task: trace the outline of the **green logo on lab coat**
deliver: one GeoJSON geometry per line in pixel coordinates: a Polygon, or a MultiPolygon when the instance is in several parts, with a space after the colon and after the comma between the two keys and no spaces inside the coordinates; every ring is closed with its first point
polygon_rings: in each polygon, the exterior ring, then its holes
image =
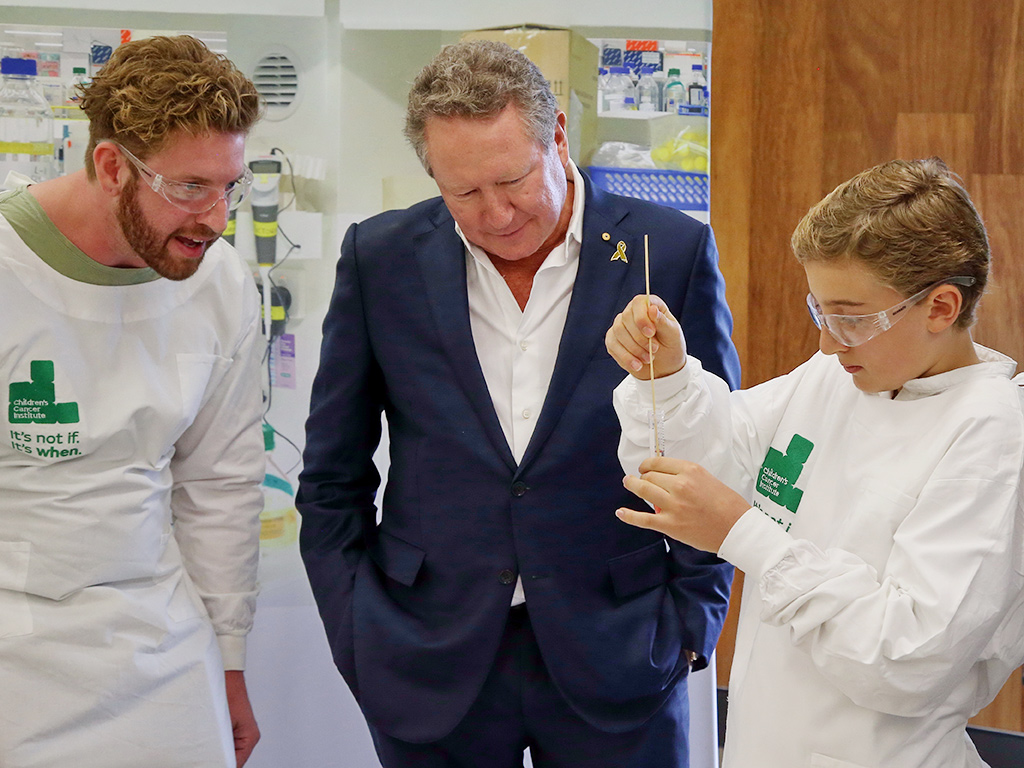
{"type": "Polygon", "coordinates": [[[756,490],[763,495],[791,512],[795,514],[802,498],[803,491],[796,487],[796,483],[813,448],[813,443],[800,435],[794,434],[784,454],[774,448],[769,448],[759,473],[756,490]]]}
{"type": "Polygon", "coordinates": [[[37,360],[31,362],[30,368],[31,382],[14,382],[9,385],[9,421],[13,424],[35,423],[40,424],[70,424],[79,422],[79,411],[77,402],[58,403],[55,396],[54,373],[53,361],[37,360]]]}

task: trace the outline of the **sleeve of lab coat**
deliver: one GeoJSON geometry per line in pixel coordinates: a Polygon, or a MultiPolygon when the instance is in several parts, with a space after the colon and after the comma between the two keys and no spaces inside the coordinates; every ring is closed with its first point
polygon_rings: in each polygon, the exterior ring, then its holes
{"type": "MultiPolygon", "coordinates": [[[[751,498],[754,477],[783,411],[783,406],[799,378],[801,369],[747,390],[730,391],[726,382],[704,369],[699,358],[688,356],[686,365],[679,372],[655,380],[653,397],[663,418],[661,433],[664,441],[664,455],[698,463],[745,498],[751,498]]],[[[652,384],[629,375],[614,390],[613,401],[622,431],[619,447],[619,459],[625,473],[637,475],[640,462],[652,455],[649,420],[652,404],[652,384]]]]}
{"type": "Polygon", "coordinates": [[[260,359],[263,347],[255,293],[247,306],[248,324],[230,358],[218,358],[213,364],[212,384],[195,420],[177,441],[172,462],[173,489],[171,502],[175,534],[186,570],[204,602],[217,636],[226,670],[245,668],[245,637],[252,625],[256,602],[259,534],[259,514],[262,509],[262,481],[266,462],[261,431],[260,359]]]}
{"type": "Polygon", "coordinates": [[[758,511],[750,510],[731,530],[719,553],[757,581],[762,603],[761,621],[789,628],[792,643],[806,651],[819,671],[858,705],[900,716],[922,716],[944,700],[978,660],[1014,657],[1013,668],[1024,650],[1020,634],[1000,626],[1009,621],[1021,625],[1023,579],[1020,561],[1022,526],[1020,425],[1008,419],[995,425],[986,421],[967,425],[930,477],[894,533],[892,552],[882,573],[851,553],[836,549],[824,551],[808,541],[795,539],[758,511]]]}

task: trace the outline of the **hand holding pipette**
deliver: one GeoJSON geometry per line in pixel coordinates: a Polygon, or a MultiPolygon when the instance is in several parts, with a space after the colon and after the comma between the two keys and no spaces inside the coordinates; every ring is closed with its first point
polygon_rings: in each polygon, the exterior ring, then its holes
{"type": "Polygon", "coordinates": [[[686,363],[686,348],[685,339],[680,325],[661,298],[652,294],[649,298],[643,293],[634,298],[616,318],[606,335],[606,348],[614,360],[626,371],[638,379],[645,381],[651,378],[651,356],[653,351],[653,378],[657,379],[679,371],[686,363]]]}
{"type": "MultiPolygon", "coordinates": [[[[730,529],[749,507],[747,501],[699,465],[678,459],[663,457],[654,449],[652,455],[640,465],[638,476],[627,475],[624,479],[625,487],[650,504],[658,514],[622,508],[615,513],[622,521],[634,526],[656,530],[699,549],[716,552],[730,529]]],[[[640,381],[654,380],[678,372],[686,365],[686,344],[682,329],[662,299],[655,295],[640,294],[634,298],[616,318],[606,335],[606,346],[609,353],[621,367],[640,381]]],[[[659,413],[654,406],[651,419],[656,421],[659,413]]],[[[664,441],[664,426],[662,422],[660,440],[664,441]]]]}
{"type": "Polygon", "coordinates": [[[726,536],[735,524],[750,508],[749,502],[698,464],[678,459],[663,457],[654,457],[645,460],[639,467],[640,477],[627,475],[623,482],[625,488],[652,505],[659,514],[624,508],[615,511],[619,519],[633,526],[656,530],[674,539],[708,552],[718,552],[726,536]]]}
{"type": "MultiPolygon", "coordinates": [[[[664,457],[665,437],[663,412],[657,408],[655,378],[677,372],[686,362],[685,341],[680,326],[662,300],[650,293],[649,240],[645,234],[644,246],[645,294],[636,297],[615,319],[606,336],[606,346],[613,358],[625,369],[639,379],[645,376],[650,381],[651,409],[649,413],[650,453],[652,457],[664,457]],[[663,359],[670,370],[659,370],[663,359]],[[662,349],[661,357],[655,354],[662,349]]],[[[660,512],[659,506],[654,505],[654,512],[660,512]]]]}

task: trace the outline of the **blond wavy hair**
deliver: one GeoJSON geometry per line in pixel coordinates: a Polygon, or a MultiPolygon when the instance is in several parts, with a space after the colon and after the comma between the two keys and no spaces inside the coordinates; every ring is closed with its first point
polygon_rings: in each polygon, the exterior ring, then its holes
{"type": "Polygon", "coordinates": [[[975,322],[977,306],[986,287],[990,265],[990,249],[985,227],[960,180],[939,157],[919,160],[894,160],[869,169],[838,186],[804,216],[791,237],[793,252],[800,263],[837,261],[848,257],[864,264],[878,279],[908,297],[931,285],[954,276],[972,276],[976,281],[971,287],[958,286],[964,301],[955,326],[965,329],[975,322]]]}
{"type": "Polygon", "coordinates": [[[96,178],[92,156],[97,143],[104,140],[116,140],[142,159],[158,152],[171,135],[180,131],[195,136],[213,133],[248,132],[261,116],[262,103],[253,83],[226,57],[212,52],[197,38],[184,35],[175,37],[157,36],[120,45],[89,86],[80,86],[81,106],[90,121],[90,139],[86,154],[86,169],[90,179],[96,178]]]}
{"type": "Polygon", "coordinates": [[[409,93],[404,133],[427,172],[433,177],[425,137],[426,122],[431,117],[487,118],[496,116],[510,104],[516,107],[529,135],[546,146],[553,142],[559,107],[548,82],[535,64],[523,53],[502,42],[482,40],[471,40],[445,46],[416,77],[409,93]]]}

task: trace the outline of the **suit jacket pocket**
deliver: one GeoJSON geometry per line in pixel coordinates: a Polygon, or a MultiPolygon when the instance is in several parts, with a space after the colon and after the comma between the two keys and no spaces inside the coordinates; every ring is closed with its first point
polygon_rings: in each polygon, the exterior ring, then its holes
{"type": "Polygon", "coordinates": [[[629,553],[612,558],[608,563],[614,592],[617,597],[621,599],[666,583],[669,579],[669,559],[665,541],[660,539],[654,543],[629,553]]]}
{"type": "Polygon", "coordinates": [[[390,578],[406,586],[412,586],[420,570],[425,554],[422,549],[384,531],[378,531],[376,541],[369,549],[370,556],[384,574],[390,578]]]}

